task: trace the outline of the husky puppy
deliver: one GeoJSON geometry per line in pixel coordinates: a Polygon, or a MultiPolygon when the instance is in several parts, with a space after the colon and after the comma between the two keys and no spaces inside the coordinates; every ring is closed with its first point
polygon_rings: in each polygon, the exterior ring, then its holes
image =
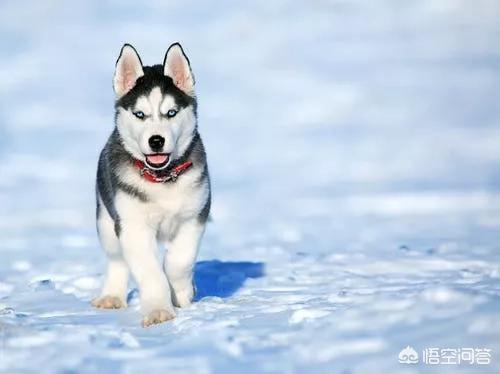
{"type": "Polygon", "coordinates": [[[175,43],[168,48],[162,65],[143,66],[137,51],[129,44],[124,45],[117,60],[113,83],[116,96],[115,109],[115,127],[100,155],[98,164],[96,190],[97,204],[97,232],[108,261],[105,279],[100,296],[91,301],[94,307],[111,309],[127,307],[127,289],[130,272],[138,285],[144,326],[160,323],[175,317],[174,305],[182,308],[191,304],[194,295],[193,268],[210,209],[210,184],[205,151],[197,127],[197,103],[194,90],[195,81],[189,61],[180,44],[175,43]],[[158,243],[165,244],[167,250],[162,266],[157,257],[158,243]]]}

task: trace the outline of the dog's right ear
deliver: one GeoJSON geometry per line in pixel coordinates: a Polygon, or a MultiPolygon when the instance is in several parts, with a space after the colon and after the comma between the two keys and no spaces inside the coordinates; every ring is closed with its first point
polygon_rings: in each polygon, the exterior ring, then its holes
{"type": "Polygon", "coordinates": [[[138,54],[132,45],[126,43],[122,48],[118,59],[116,65],[113,83],[114,90],[117,98],[120,98],[133,88],[137,79],[144,75],[142,63],[138,54]]]}

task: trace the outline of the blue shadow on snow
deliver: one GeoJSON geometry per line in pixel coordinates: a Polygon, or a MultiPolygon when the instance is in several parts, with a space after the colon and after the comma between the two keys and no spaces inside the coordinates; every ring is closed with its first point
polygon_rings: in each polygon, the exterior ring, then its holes
{"type": "Polygon", "coordinates": [[[242,287],[247,278],[259,278],[264,276],[264,264],[260,262],[225,262],[217,260],[211,260],[209,261],[201,261],[196,263],[194,271],[194,279],[197,291],[195,298],[196,301],[209,296],[214,296],[223,298],[231,296],[242,287]]]}

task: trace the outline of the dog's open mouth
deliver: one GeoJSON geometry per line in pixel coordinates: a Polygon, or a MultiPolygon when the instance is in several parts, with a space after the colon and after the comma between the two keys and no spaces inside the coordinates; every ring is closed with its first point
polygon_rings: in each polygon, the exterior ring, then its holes
{"type": "Polygon", "coordinates": [[[146,164],[152,168],[157,169],[162,168],[168,164],[169,158],[169,154],[151,154],[149,155],[145,155],[146,164]]]}

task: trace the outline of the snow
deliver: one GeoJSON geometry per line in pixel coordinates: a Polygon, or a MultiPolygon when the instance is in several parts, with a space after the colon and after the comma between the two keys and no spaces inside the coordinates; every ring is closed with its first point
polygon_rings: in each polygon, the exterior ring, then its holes
{"type": "Polygon", "coordinates": [[[413,367],[398,363],[398,353],[408,345],[420,353],[426,348],[492,348],[491,365],[439,365],[443,372],[500,372],[500,108],[500,43],[500,6],[494,0],[462,1],[343,1],[289,2],[285,1],[221,2],[216,5],[188,0],[180,2],[83,1],[79,2],[3,2],[0,13],[0,100],[0,208],[0,371],[9,372],[243,372],[419,372],[434,369],[421,362],[413,367]],[[90,308],[89,300],[97,294],[104,270],[104,258],[96,239],[94,217],[94,178],[97,156],[113,125],[111,78],[117,54],[124,41],[135,45],[145,63],[160,63],[170,42],[181,41],[192,62],[197,81],[200,129],[207,148],[214,191],[212,219],[207,231],[196,268],[197,298],[191,307],[178,311],[177,319],[154,328],[141,329],[137,293],[132,283],[127,311],[101,311],[90,308]]]}

